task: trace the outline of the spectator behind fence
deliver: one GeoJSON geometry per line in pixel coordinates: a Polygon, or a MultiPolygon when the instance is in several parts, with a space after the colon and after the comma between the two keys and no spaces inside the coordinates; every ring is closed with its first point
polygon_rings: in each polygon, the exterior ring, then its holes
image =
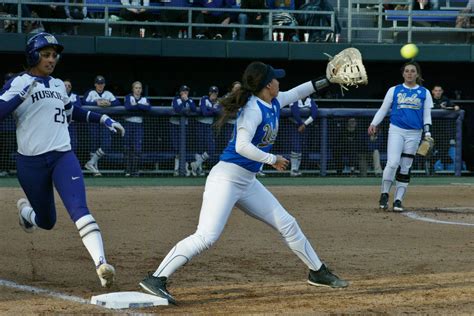
{"type": "MultiPolygon", "coordinates": [[[[178,23],[188,23],[188,10],[162,10],[160,14],[161,21],[165,23],[169,22],[178,23]]],[[[188,31],[187,27],[163,26],[163,37],[171,37],[186,38],[188,37],[187,32],[188,31]],[[179,36],[181,33],[181,37],[179,36]]],[[[187,8],[192,6],[189,0],[162,0],[163,6],[166,7],[180,7],[187,8]]]]}
{"type": "MultiPolygon", "coordinates": [[[[82,107],[82,102],[80,97],[76,94],[72,92],[72,82],[70,79],[66,79],[64,80],[63,80],[66,90],[67,94],[72,105],[79,108],[82,107]]],[[[76,125],[71,119],[71,121],[68,127],[69,132],[71,141],[71,146],[73,151],[77,154],[78,144],[78,138],[76,125]]]]}
{"type": "Polygon", "coordinates": [[[356,118],[350,118],[345,122],[336,126],[338,126],[336,142],[334,145],[334,155],[338,172],[338,173],[343,174],[355,175],[356,170],[360,171],[362,175],[366,174],[364,167],[366,168],[365,156],[367,151],[367,138],[365,134],[358,124],[356,118]]]}
{"type": "Polygon", "coordinates": [[[435,85],[432,90],[433,101],[433,105],[434,109],[440,109],[453,110],[457,111],[461,109],[459,106],[452,103],[450,99],[446,96],[444,95],[444,91],[442,87],[439,85],[435,85]]]}
{"type": "Polygon", "coordinates": [[[139,176],[139,170],[141,166],[141,160],[142,146],[144,134],[143,117],[139,115],[150,110],[150,104],[146,97],[142,96],[143,88],[141,82],[135,81],[132,85],[132,93],[127,95],[125,98],[124,103],[126,110],[130,112],[130,116],[125,116],[125,127],[127,132],[125,135],[125,176],[139,176]]]}
{"type": "MultiPolygon", "coordinates": [[[[98,162],[105,154],[111,150],[111,136],[109,131],[92,127],[89,129],[92,149],[90,154],[91,158],[84,166],[87,170],[91,171],[94,176],[102,176],[98,168],[98,162]]],[[[91,106],[107,107],[121,105],[119,100],[110,92],[105,89],[106,82],[104,77],[100,75],[97,75],[94,82],[95,89],[87,92],[83,98],[83,104],[91,106]]]]}
{"type": "MultiPolygon", "coordinates": [[[[66,6],[64,7],[65,11],[65,13],[68,19],[78,20],[82,20],[87,17],[87,8],[86,4],[87,0],[65,0],[65,2],[66,6]],[[80,6],[79,4],[84,4],[84,6],[80,6]]],[[[76,35],[78,34],[77,27],[78,29],[78,24],[67,24],[67,30],[68,34],[72,35],[76,35]]]]}
{"type": "MultiPolygon", "coordinates": [[[[268,25],[268,15],[258,12],[243,12],[238,14],[238,24],[264,25],[268,25]]],[[[268,29],[262,29],[252,28],[240,27],[239,30],[239,40],[246,40],[247,38],[251,40],[260,40],[263,38],[264,40],[268,39],[268,29]]],[[[265,0],[242,0],[240,8],[244,9],[266,9],[265,0]]]]}
{"type": "MultiPolygon", "coordinates": [[[[444,135],[443,139],[440,138],[439,140],[435,142],[435,146],[433,150],[433,155],[435,160],[439,160],[443,165],[449,164],[451,160],[449,156],[449,151],[450,145],[449,141],[444,140],[446,139],[451,140],[456,140],[456,131],[452,129],[447,129],[439,123],[437,124],[433,124],[433,130],[435,135],[444,135]]],[[[433,99],[433,109],[453,110],[457,111],[461,109],[459,106],[452,103],[448,97],[444,95],[444,89],[439,85],[435,85],[431,91],[433,99]]]]}
{"type": "Polygon", "coordinates": [[[212,128],[212,124],[214,123],[214,116],[218,113],[219,107],[218,98],[219,90],[217,86],[211,86],[209,89],[208,95],[202,97],[200,101],[200,109],[202,114],[203,115],[197,118],[196,132],[195,133],[197,137],[196,141],[198,145],[198,151],[195,155],[195,161],[190,163],[192,176],[200,176],[204,175],[202,168],[202,164],[209,159],[215,157],[215,141],[212,128]]]}
{"type": "Polygon", "coordinates": [[[290,129],[290,136],[291,150],[290,163],[291,169],[290,176],[301,176],[300,166],[302,161],[303,149],[308,147],[309,137],[318,137],[313,134],[311,135],[306,131],[306,127],[312,123],[316,119],[317,115],[318,107],[315,101],[309,97],[299,100],[291,105],[292,116],[289,120],[293,123],[290,129]],[[300,111],[303,109],[310,109],[310,116],[304,121],[302,120],[300,111]]]}
{"type": "MultiPolygon", "coordinates": [[[[273,40],[283,41],[290,40],[294,42],[298,42],[300,41],[297,29],[279,28],[279,26],[298,26],[298,22],[293,14],[289,12],[277,12],[273,13],[272,24],[274,28],[273,31],[273,40]]],[[[276,10],[281,9],[290,9],[288,8],[281,8],[275,7],[277,8],[271,8],[276,10]]]]}
{"type": "MultiPolygon", "coordinates": [[[[228,25],[230,22],[230,13],[222,11],[210,11],[204,10],[199,12],[196,18],[196,23],[213,24],[217,24],[228,25]]],[[[213,39],[222,39],[228,32],[227,28],[207,27],[197,27],[196,31],[197,33],[196,38],[200,39],[204,39],[208,38],[213,39]]],[[[229,8],[230,6],[227,0],[200,0],[200,6],[204,8],[215,9],[222,8],[229,8]]]]}
{"type": "MultiPolygon", "coordinates": [[[[16,0],[2,0],[0,3],[0,17],[18,17],[18,5],[16,0]]],[[[17,33],[17,21],[13,20],[7,20],[9,19],[0,21],[0,30],[3,28],[6,32],[17,33]]],[[[30,10],[28,6],[22,3],[21,8],[21,16],[24,18],[30,18],[31,14],[30,10]]],[[[23,33],[29,33],[32,29],[32,25],[33,23],[29,21],[25,21],[23,24],[23,33]]]]}
{"type": "MultiPolygon", "coordinates": [[[[56,3],[60,4],[64,4],[66,0],[46,0],[40,2],[48,2],[52,4],[48,5],[29,5],[32,11],[36,13],[38,17],[48,19],[66,19],[65,6],[63,5],[57,5],[56,3]]],[[[62,33],[66,32],[66,27],[65,23],[51,22],[47,22],[43,21],[42,23],[46,32],[53,33],[62,33]]]]}
{"type": "MultiPolygon", "coordinates": [[[[152,13],[149,8],[150,4],[150,0],[121,0],[121,4],[124,6],[137,6],[148,7],[146,8],[122,8],[120,11],[120,17],[127,21],[144,21],[153,22],[158,20],[157,16],[152,13]]],[[[145,37],[147,33],[156,37],[157,37],[159,33],[156,27],[145,27],[146,32],[143,35],[138,32],[138,23],[137,25],[127,25],[122,28],[122,34],[126,36],[130,35],[134,37],[138,36],[145,37]],[[132,29],[137,30],[135,33],[132,33],[132,29]]]]}
{"type": "MultiPolygon", "coordinates": [[[[467,16],[464,14],[473,14],[474,12],[474,0],[469,0],[468,4],[467,4],[466,8],[460,10],[459,14],[456,20],[456,28],[469,28],[474,27],[474,16],[467,16]]],[[[473,35],[473,32],[469,32],[465,34],[467,35],[466,41],[468,41],[469,42],[473,35]]]]}
{"type": "MultiPolygon", "coordinates": [[[[336,14],[335,21],[334,30],[330,31],[324,30],[303,30],[303,32],[308,33],[308,41],[313,42],[339,42],[342,29],[336,14]]],[[[297,19],[300,25],[326,27],[331,26],[331,15],[322,15],[311,13],[306,13],[304,14],[298,14],[297,19]]],[[[311,0],[302,6],[298,9],[301,10],[314,12],[323,11],[330,11],[335,12],[334,7],[326,0],[311,0]]]]}
{"type": "Polygon", "coordinates": [[[438,0],[413,0],[413,10],[439,10],[439,4],[438,0]]]}
{"type": "MultiPolygon", "coordinates": [[[[172,101],[172,107],[176,114],[185,115],[192,113],[196,113],[196,106],[193,100],[189,98],[189,94],[190,88],[186,85],[182,85],[179,89],[178,94],[172,101]]],[[[180,116],[172,116],[170,119],[171,126],[170,131],[171,137],[172,147],[174,151],[175,155],[174,176],[179,176],[180,156],[179,157],[180,145],[180,116]]],[[[186,161],[186,176],[189,176],[191,173],[189,169],[189,165],[186,161]]],[[[189,121],[187,117],[184,120],[184,124],[189,125],[189,121]]]]}
{"type": "MultiPolygon", "coordinates": [[[[10,115],[2,121],[0,121],[0,177],[4,177],[9,175],[9,169],[13,169],[15,164],[12,157],[15,151],[15,133],[16,129],[14,121],[12,115],[10,115]]],[[[5,74],[4,81],[5,87],[10,80],[15,77],[15,74],[10,72],[10,73],[5,74]]]]}

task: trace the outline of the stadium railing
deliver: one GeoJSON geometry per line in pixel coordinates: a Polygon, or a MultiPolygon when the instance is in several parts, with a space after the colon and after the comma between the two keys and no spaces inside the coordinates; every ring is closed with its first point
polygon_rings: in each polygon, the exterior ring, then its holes
{"type": "MultiPolygon", "coordinates": [[[[111,36],[109,27],[125,25],[139,26],[143,27],[148,26],[173,26],[186,28],[188,36],[192,38],[193,34],[194,28],[199,27],[215,28],[238,29],[244,27],[248,29],[268,29],[268,40],[272,40],[273,29],[284,30],[328,31],[334,32],[335,26],[335,11],[309,11],[280,9],[266,10],[226,8],[178,7],[152,6],[152,10],[156,12],[165,10],[184,11],[188,11],[188,19],[187,23],[168,22],[130,21],[126,21],[122,20],[115,15],[123,8],[150,9],[150,7],[138,6],[124,6],[119,2],[111,0],[95,0],[89,3],[83,4],[74,4],[74,6],[85,6],[94,13],[103,12],[104,18],[86,18],[81,20],[69,19],[61,19],[22,17],[21,10],[21,5],[51,5],[51,2],[39,2],[16,0],[18,4],[18,16],[0,16],[0,21],[5,20],[17,21],[17,32],[21,34],[22,28],[22,23],[26,21],[33,22],[45,22],[75,24],[93,24],[103,26],[103,36],[111,36]],[[243,13],[261,13],[268,14],[268,21],[273,21],[274,15],[279,13],[304,14],[311,14],[323,17],[329,17],[330,25],[326,26],[284,25],[273,25],[273,23],[269,23],[261,25],[232,23],[227,25],[220,24],[198,23],[193,22],[196,14],[204,10],[212,12],[226,12],[232,14],[243,13]]],[[[66,3],[55,2],[54,4],[58,6],[66,6],[66,3]]]]}
{"type": "MultiPolygon", "coordinates": [[[[388,125],[388,117],[380,124],[377,143],[372,143],[367,133],[367,127],[378,109],[340,108],[319,108],[317,120],[306,129],[307,138],[302,145],[302,170],[305,175],[365,176],[378,175],[376,170],[372,166],[372,150],[378,149],[382,168],[386,161],[388,125]],[[347,135],[346,130],[349,120],[355,121],[352,138],[349,142],[343,140],[347,135]]],[[[171,107],[153,106],[150,112],[144,113],[144,133],[139,156],[139,171],[141,175],[173,175],[175,158],[179,158],[179,175],[186,176],[186,164],[194,161],[196,153],[209,152],[210,158],[205,164],[205,171],[209,170],[218,160],[219,155],[227,144],[232,134],[233,124],[226,124],[219,132],[214,130],[212,142],[208,143],[200,138],[202,125],[196,123],[199,113],[185,116],[177,115],[171,107]],[[171,126],[170,117],[179,117],[179,140],[173,139],[170,130],[171,126]]],[[[446,174],[460,176],[465,170],[462,160],[462,123],[465,111],[432,110],[433,134],[436,143],[433,155],[427,159],[420,157],[415,158],[412,174],[427,175],[441,175],[446,174]]],[[[72,144],[83,166],[90,157],[89,154],[103,145],[107,154],[99,161],[99,169],[103,174],[116,175],[124,175],[127,149],[124,138],[111,135],[106,129],[102,128],[109,144],[101,144],[93,132],[91,124],[72,122],[71,126],[75,129],[72,144]]],[[[282,111],[278,138],[271,152],[280,154],[290,159],[292,155],[296,125],[288,119],[291,115],[291,110],[285,107],[282,111]]],[[[133,114],[121,106],[111,108],[85,107],[94,111],[107,114],[125,124],[124,117],[133,114]]],[[[15,142],[14,138],[6,140],[12,144],[11,162],[0,162],[0,170],[8,169],[14,174],[13,166],[15,142]],[[1,164],[9,164],[8,168],[1,164]]],[[[269,173],[276,172],[267,165],[264,171],[269,173]]],[[[310,115],[308,111],[302,113],[302,118],[310,115]]],[[[289,172],[280,173],[286,176],[289,172]]]]}
{"type": "MultiPolygon", "coordinates": [[[[456,28],[455,23],[456,19],[459,14],[459,10],[413,10],[413,2],[410,0],[393,1],[375,0],[348,0],[348,28],[348,42],[352,42],[354,33],[358,31],[376,31],[376,42],[380,43],[393,40],[400,32],[406,32],[406,39],[402,42],[413,42],[413,33],[430,33],[439,35],[446,33],[450,35],[459,34],[466,34],[464,41],[469,40],[469,35],[474,32],[474,27],[468,28],[456,28]],[[373,25],[357,26],[354,22],[363,17],[375,19],[373,25]],[[401,5],[407,8],[406,10],[385,10],[383,5],[401,5]],[[433,25],[414,25],[413,22],[433,22],[439,24],[433,25]],[[363,8],[364,5],[376,5],[377,10],[368,10],[363,8]],[[406,22],[407,26],[400,26],[397,22],[406,22]],[[392,25],[385,25],[384,21],[392,22],[392,25]],[[387,34],[393,35],[388,39],[385,35],[387,34]]],[[[468,14],[462,14],[466,16],[474,17],[474,13],[468,14]]],[[[418,40],[423,43],[423,37],[418,40]]]]}

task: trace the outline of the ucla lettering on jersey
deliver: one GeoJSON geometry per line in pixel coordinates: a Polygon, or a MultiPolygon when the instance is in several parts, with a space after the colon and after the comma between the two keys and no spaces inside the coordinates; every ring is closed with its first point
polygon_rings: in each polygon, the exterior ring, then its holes
{"type": "MultiPolygon", "coordinates": [[[[263,102],[256,98],[252,98],[246,106],[258,106],[261,112],[262,117],[262,121],[259,125],[251,142],[254,145],[263,151],[269,153],[276,139],[278,133],[280,112],[280,104],[276,98],[272,99],[271,108],[267,107],[263,102]]],[[[220,160],[233,163],[253,172],[258,172],[262,165],[262,163],[245,158],[236,152],[236,134],[237,124],[236,124],[234,128],[233,136],[224,150],[222,155],[220,156],[220,160]]],[[[245,111],[245,107],[237,114],[237,123],[242,111],[245,111]]]]}
{"type": "Polygon", "coordinates": [[[66,151],[71,150],[69,133],[65,107],[70,101],[65,88],[64,84],[61,80],[50,77],[36,77],[23,73],[14,78],[5,88],[0,96],[0,99],[8,101],[19,94],[23,89],[31,84],[36,79],[38,83],[32,92],[31,96],[23,101],[20,105],[13,113],[16,123],[16,132],[18,148],[19,153],[26,156],[34,156],[53,151],[66,151]]]}
{"type": "Polygon", "coordinates": [[[391,123],[403,129],[423,129],[423,119],[424,105],[428,91],[425,87],[417,86],[414,88],[408,88],[402,84],[395,86],[392,103],[392,110],[390,118],[391,123]]]}

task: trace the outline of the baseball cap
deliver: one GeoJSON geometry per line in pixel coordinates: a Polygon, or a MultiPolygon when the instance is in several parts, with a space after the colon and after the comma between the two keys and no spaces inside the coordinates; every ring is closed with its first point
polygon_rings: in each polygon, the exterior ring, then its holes
{"type": "Polygon", "coordinates": [[[217,86],[211,86],[209,89],[209,93],[219,93],[219,90],[217,86]]]}
{"type": "Polygon", "coordinates": [[[105,78],[103,76],[99,75],[97,76],[96,77],[94,83],[99,84],[105,84],[105,78]]]}
{"type": "Polygon", "coordinates": [[[262,89],[274,79],[279,79],[285,77],[286,73],[284,69],[276,69],[271,66],[267,64],[266,67],[267,67],[266,74],[259,86],[259,90],[261,90],[262,89]]]}
{"type": "Polygon", "coordinates": [[[181,87],[180,85],[179,92],[185,91],[189,91],[191,89],[186,85],[182,85],[181,87]]]}

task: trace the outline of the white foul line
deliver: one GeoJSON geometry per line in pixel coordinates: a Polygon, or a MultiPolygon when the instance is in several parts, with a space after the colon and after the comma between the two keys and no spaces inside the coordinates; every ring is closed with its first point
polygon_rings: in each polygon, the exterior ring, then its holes
{"type": "Polygon", "coordinates": [[[414,212],[403,212],[402,214],[413,219],[418,220],[435,223],[444,224],[458,225],[467,226],[474,226],[474,223],[455,222],[449,221],[438,220],[426,217],[421,216],[414,212]]]}
{"type": "Polygon", "coordinates": [[[11,288],[27,292],[30,292],[34,294],[41,294],[68,301],[84,304],[90,304],[90,300],[85,299],[80,297],[70,295],[49,290],[31,286],[18,284],[14,282],[0,279],[0,286],[11,288]]]}

